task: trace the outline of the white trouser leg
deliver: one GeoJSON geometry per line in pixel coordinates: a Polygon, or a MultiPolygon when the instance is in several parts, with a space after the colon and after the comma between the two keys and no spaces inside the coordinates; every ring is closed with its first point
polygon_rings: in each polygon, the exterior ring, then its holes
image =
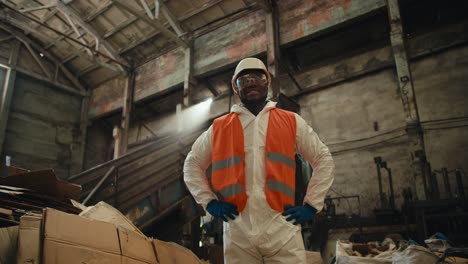
{"type": "Polygon", "coordinates": [[[252,245],[242,232],[231,230],[229,228],[225,228],[223,237],[224,251],[224,264],[263,264],[262,256],[255,246],[252,245]]]}
{"type": "Polygon", "coordinates": [[[281,249],[272,255],[264,257],[264,264],[283,263],[288,263],[299,264],[306,263],[306,257],[304,245],[300,229],[281,249]]]}

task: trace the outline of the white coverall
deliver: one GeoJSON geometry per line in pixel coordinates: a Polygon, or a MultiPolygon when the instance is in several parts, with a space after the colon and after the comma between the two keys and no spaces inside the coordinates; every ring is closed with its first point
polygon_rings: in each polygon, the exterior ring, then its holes
{"type": "MultiPolygon", "coordinates": [[[[246,192],[248,196],[246,207],[235,219],[224,223],[224,260],[225,264],[236,263],[305,263],[305,252],[300,225],[294,225],[278,212],[272,209],[267,202],[264,190],[266,173],[265,162],[265,145],[269,115],[269,111],[276,106],[276,102],[268,102],[262,111],[256,117],[247,108],[237,105],[231,107],[231,112],[237,112],[244,131],[246,192]]],[[[304,119],[296,114],[296,152],[302,155],[313,167],[313,175],[309,182],[304,202],[314,207],[319,211],[323,208],[324,198],[333,181],[334,164],[330,152],[310,126],[308,126],[304,119]]],[[[205,208],[210,201],[217,198],[210,188],[205,172],[211,162],[212,146],[212,126],[195,141],[185,161],[184,168],[184,180],[195,200],[205,208]]]]}

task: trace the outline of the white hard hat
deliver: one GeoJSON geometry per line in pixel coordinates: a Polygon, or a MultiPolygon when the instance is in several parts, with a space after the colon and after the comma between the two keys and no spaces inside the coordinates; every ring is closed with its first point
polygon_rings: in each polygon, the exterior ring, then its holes
{"type": "Polygon", "coordinates": [[[234,74],[232,78],[233,84],[237,78],[239,73],[244,70],[252,69],[256,69],[264,71],[267,76],[267,77],[270,81],[270,76],[263,62],[260,60],[256,58],[245,58],[239,62],[235,70],[234,74]]]}

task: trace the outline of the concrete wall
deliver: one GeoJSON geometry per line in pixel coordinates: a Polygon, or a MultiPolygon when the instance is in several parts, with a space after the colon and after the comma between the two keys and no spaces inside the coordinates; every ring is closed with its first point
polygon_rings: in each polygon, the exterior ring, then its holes
{"type": "MultiPolygon", "coordinates": [[[[332,188],[336,193],[331,192],[331,196],[344,195],[361,195],[361,202],[366,208],[363,212],[368,214],[369,210],[378,207],[377,177],[373,158],[377,156],[383,157],[394,171],[395,176],[394,184],[399,187],[412,187],[410,163],[410,156],[406,149],[405,121],[400,99],[397,92],[397,81],[393,70],[388,69],[353,80],[342,83],[321,91],[303,96],[298,101],[301,107],[301,114],[315,130],[333,153],[336,165],[336,180],[332,188]],[[378,122],[378,131],[374,127],[374,122],[378,122]]],[[[401,196],[399,191],[396,195],[397,202],[401,202],[401,196]]]]}
{"type": "MultiPolygon", "coordinates": [[[[81,147],[79,126],[81,112],[82,96],[65,91],[64,87],[69,90],[76,90],[59,70],[56,82],[44,78],[45,74],[39,65],[22,43],[19,48],[18,60],[15,67],[16,71],[9,114],[7,121],[3,149],[3,154],[11,157],[11,165],[33,170],[52,168],[60,178],[64,178],[77,173],[81,170],[81,147]]],[[[14,39],[0,42],[0,64],[8,65],[13,48],[18,42],[14,39]]],[[[41,61],[46,69],[53,74],[55,70],[51,61],[46,57],[42,57],[41,61]]],[[[0,36],[5,33],[0,31],[0,36]]]]}
{"type": "Polygon", "coordinates": [[[80,171],[79,143],[78,139],[81,108],[81,97],[62,92],[43,83],[23,75],[17,74],[7,127],[4,148],[4,154],[12,157],[12,165],[31,170],[50,168],[54,169],[58,176],[65,178],[80,171]]]}
{"type": "Polygon", "coordinates": [[[93,167],[103,163],[113,158],[113,145],[112,130],[110,127],[106,127],[102,122],[93,122],[89,127],[88,125],[87,136],[85,153],[84,166],[85,170],[93,167]]]}
{"type": "MultiPolygon", "coordinates": [[[[331,195],[360,195],[365,215],[370,215],[372,209],[380,207],[379,201],[376,169],[373,158],[380,155],[392,170],[397,207],[403,202],[402,189],[408,187],[415,188],[412,174],[410,153],[408,147],[409,142],[404,129],[405,124],[402,105],[398,91],[395,69],[386,69],[329,87],[324,90],[305,95],[299,98],[301,114],[313,127],[331,149],[336,163],[336,178],[331,195]],[[374,122],[378,122],[378,132],[374,128],[374,122]]],[[[424,133],[426,153],[434,171],[445,167],[451,170],[459,168],[468,171],[468,141],[466,137],[468,121],[468,95],[466,88],[468,65],[468,46],[463,46],[438,53],[413,61],[411,65],[417,102],[424,133]]],[[[341,203],[341,212],[349,212],[348,203],[341,203]]],[[[324,67],[307,73],[316,77],[319,71],[324,71],[324,67]]],[[[362,59],[370,58],[373,52],[361,54],[362,59]]],[[[451,186],[454,193],[454,174],[451,174],[451,186]]],[[[351,206],[356,214],[358,206],[351,201],[351,206]]],[[[442,179],[439,178],[440,189],[442,190],[442,179]]],[[[388,194],[388,186],[384,186],[384,191],[388,194]]],[[[441,191],[442,197],[449,196],[441,191]]]]}
{"type": "MultiPolygon", "coordinates": [[[[450,170],[461,168],[466,172],[468,172],[468,127],[468,92],[467,88],[468,76],[468,46],[463,46],[419,60],[412,64],[412,69],[416,93],[419,112],[424,131],[424,136],[427,156],[432,166],[433,170],[439,170],[444,167],[450,170]]],[[[451,186],[455,186],[454,174],[450,174],[451,186]]],[[[442,180],[439,175],[439,190],[442,190],[442,180]]],[[[441,193],[444,198],[448,195],[441,193]]]]}

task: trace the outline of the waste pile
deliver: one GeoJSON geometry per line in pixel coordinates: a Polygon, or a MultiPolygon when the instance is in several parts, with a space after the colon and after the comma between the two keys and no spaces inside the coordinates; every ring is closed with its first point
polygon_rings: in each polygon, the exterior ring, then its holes
{"type": "Polygon", "coordinates": [[[0,178],[0,263],[45,263],[49,264],[68,263],[72,264],[93,263],[156,264],[202,263],[193,252],[177,244],[146,237],[134,224],[115,208],[103,202],[87,207],[79,203],[81,187],[64,181],[57,178],[51,169],[42,171],[28,172],[0,178]]]}
{"type": "Polygon", "coordinates": [[[70,200],[79,200],[81,189],[79,185],[72,184],[62,180],[58,179],[52,170],[39,170],[41,171],[27,172],[5,177],[0,177],[0,227],[4,227],[14,225],[18,225],[21,216],[28,212],[42,214],[42,210],[47,207],[57,209],[64,212],[78,214],[82,211],[74,206],[70,200]]]}
{"type": "Polygon", "coordinates": [[[400,240],[396,241],[387,237],[381,242],[355,243],[344,240],[337,241],[336,248],[336,264],[342,264],[366,263],[373,264],[383,263],[402,264],[437,263],[468,263],[468,249],[464,248],[459,248],[453,247],[448,239],[443,234],[438,233],[425,240],[427,247],[423,246],[412,240],[400,240]]]}

